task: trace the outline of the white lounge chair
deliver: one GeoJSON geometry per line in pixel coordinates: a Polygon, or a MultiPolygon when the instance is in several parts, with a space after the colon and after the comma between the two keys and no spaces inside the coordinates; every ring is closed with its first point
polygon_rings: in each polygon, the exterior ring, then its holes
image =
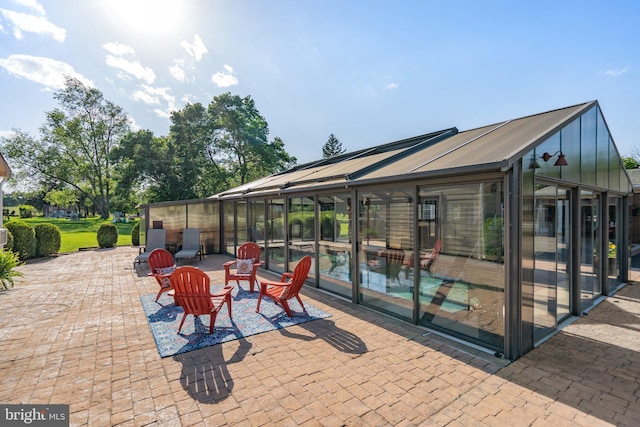
{"type": "Polygon", "coordinates": [[[182,246],[181,250],[176,253],[175,256],[176,262],[180,259],[186,259],[199,257],[200,261],[202,258],[202,246],[200,242],[200,229],[196,228],[188,228],[183,230],[182,242],[182,246]]]}
{"type": "Polygon", "coordinates": [[[134,269],[137,262],[139,265],[143,262],[148,262],[148,258],[150,254],[153,250],[158,248],[165,249],[166,245],[166,229],[148,229],[146,235],[146,243],[144,248],[140,248],[140,252],[138,256],[134,259],[134,269]]]}

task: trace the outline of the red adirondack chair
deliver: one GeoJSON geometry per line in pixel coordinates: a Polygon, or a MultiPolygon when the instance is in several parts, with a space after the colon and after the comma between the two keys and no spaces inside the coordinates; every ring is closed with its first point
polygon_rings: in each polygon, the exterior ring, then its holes
{"type": "Polygon", "coordinates": [[[271,299],[277,304],[281,305],[289,317],[293,316],[287,301],[295,297],[305,311],[303,303],[299,295],[301,288],[308,276],[312,260],[310,256],[305,256],[299,262],[292,273],[287,271],[283,274],[280,282],[265,280],[261,280],[260,285],[260,292],[257,305],[256,312],[259,312],[262,298],[267,297],[271,299]]]}
{"type": "Polygon", "coordinates": [[[169,277],[175,271],[176,267],[174,259],[170,252],[169,253],[166,249],[158,248],[150,252],[147,261],[151,271],[148,275],[155,278],[160,288],[155,300],[157,302],[162,293],[168,292],[172,290],[169,277]]]}
{"type": "Polygon", "coordinates": [[[211,294],[210,289],[210,280],[206,273],[196,267],[188,266],[183,266],[176,269],[174,273],[170,276],[171,284],[175,292],[174,296],[177,305],[183,307],[184,313],[177,333],[180,333],[182,327],[187,316],[191,314],[196,318],[201,315],[210,315],[209,334],[213,333],[216,318],[218,313],[226,302],[228,309],[229,317],[232,318],[231,299],[232,286],[225,286],[221,293],[211,294]]]}
{"type": "MultiPolygon", "coordinates": [[[[437,240],[434,245],[434,247],[431,252],[421,256],[420,263],[420,267],[431,275],[431,270],[432,266],[437,259],[441,250],[442,246],[442,240],[437,240]]],[[[413,268],[414,260],[414,254],[412,253],[408,261],[403,264],[406,266],[405,271],[405,278],[409,277],[410,270],[413,268]]]]}
{"type": "Polygon", "coordinates": [[[258,267],[262,264],[260,260],[261,251],[259,246],[253,242],[246,242],[239,247],[237,253],[237,259],[224,263],[225,273],[225,286],[228,286],[228,282],[231,280],[235,280],[239,286],[241,280],[249,281],[250,287],[250,292],[253,293],[256,281],[256,275],[258,267]],[[235,271],[231,271],[231,267],[235,264],[236,266],[235,271]]]}

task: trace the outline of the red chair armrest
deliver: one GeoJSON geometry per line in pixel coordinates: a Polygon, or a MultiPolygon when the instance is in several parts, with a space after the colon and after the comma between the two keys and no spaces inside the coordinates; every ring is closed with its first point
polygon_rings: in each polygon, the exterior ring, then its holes
{"type": "Polygon", "coordinates": [[[214,294],[210,295],[213,297],[223,297],[229,294],[234,290],[233,286],[225,286],[222,290],[221,292],[214,294]]]}
{"type": "Polygon", "coordinates": [[[264,279],[260,281],[260,283],[261,287],[272,286],[285,287],[290,285],[289,283],[285,283],[278,281],[273,281],[264,279]]]}
{"type": "Polygon", "coordinates": [[[281,281],[283,283],[287,282],[293,278],[293,273],[291,272],[286,272],[282,274],[281,281]]]}

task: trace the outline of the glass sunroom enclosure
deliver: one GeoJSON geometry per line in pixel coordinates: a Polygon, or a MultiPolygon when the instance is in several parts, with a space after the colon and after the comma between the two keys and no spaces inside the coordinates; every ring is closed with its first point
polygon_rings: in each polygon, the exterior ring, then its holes
{"type": "Polygon", "coordinates": [[[179,247],[182,228],[200,228],[205,252],[235,255],[238,245],[253,240],[262,248],[263,268],[276,272],[291,270],[307,254],[314,260],[307,284],[391,316],[477,344],[514,360],[558,329],[567,318],[580,315],[626,282],[629,263],[628,200],[632,187],[596,100],[587,103],[461,132],[453,128],[305,164],[205,199],[153,204],[141,206],[141,230],[161,223],[179,247]]]}

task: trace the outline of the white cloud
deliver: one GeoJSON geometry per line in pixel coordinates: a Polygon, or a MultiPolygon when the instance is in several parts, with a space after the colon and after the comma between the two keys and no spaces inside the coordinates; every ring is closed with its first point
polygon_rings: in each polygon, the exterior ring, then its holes
{"type": "Polygon", "coordinates": [[[165,119],[169,119],[170,118],[170,114],[172,110],[169,109],[165,110],[158,109],[154,109],[153,111],[157,116],[165,119]]]}
{"type": "Polygon", "coordinates": [[[0,138],[8,138],[13,136],[17,133],[14,131],[4,131],[0,130],[0,138]]]}
{"type": "Polygon", "coordinates": [[[618,69],[607,70],[603,72],[601,72],[601,73],[609,77],[616,77],[627,72],[628,71],[628,67],[624,67],[626,68],[618,69]]]}
{"type": "Polygon", "coordinates": [[[169,68],[169,72],[174,78],[180,82],[185,82],[186,78],[186,74],[184,68],[184,61],[182,60],[175,60],[175,61],[174,65],[169,68]]]}
{"type": "Polygon", "coordinates": [[[8,20],[13,30],[13,34],[16,39],[23,39],[23,32],[27,32],[49,36],[56,40],[61,42],[65,40],[66,36],[66,30],[57,26],[52,23],[44,16],[38,16],[21,12],[17,12],[5,9],[0,9],[0,13],[8,20]]]}
{"type": "Polygon", "coordinates": [[[387,85],[386,84],[386,89],[391,90],[397,89],[399,86],[399,84],[397,83],[391,83],[387,85]]]}
{"type": "Polygon", "coordinates": [[[130,46],[124,44],[113,42],[109,42],[102,45],[103,48],[108,52],[113,55],[120,56],[135,56],[135,50],[130,46]]]}
{"type": "Polygon", "coordinates": [[[56,90],[61,89],[65,87],[65,76],[70,76],[76,78],[89,87],[94,87],[94,83],[75,71],[72,66],[66,63],[43,57],[38,57],[21,54],[12,55],[5,59],[0,59],[0,67],[4,68],[11,74],[19,78],[24,78],[44,85],[47,89],[56,90]]]}
{"type": "Polygon", "coordinates": [[[131,129],[135,132],[140,130],[143,128],[131,117],[129,117],[130,125],[131,129]]]}
{"type": "Polygon", "coordinates": [[[144,103],[148,105],[160,105],[158,106],[166,105],[166,109],[157,108],[152,111],[162,118],[169,118],[171,111],[176,111],[175,96],[170,94],[171,88],[165,87],[154,87],[146,85],[140,85],[141,89],[134,91],[131,97],[133,100],[144,103]]]}
{"type": "Polygon", "coordinates": [[[117,75],[123,79],[127,79],[131,76],[135,78],[143,81],[149,84],[154,82],[156,77],[155,72],[151,69],[142,65],[139,61],[135,59],[135,50],[131,47],[127,45],[110,42],[104,44],[102,46],[108,53],[106,56],[106,64],[122,72],[117,75]]]}
{"type": "Polygon", "coordinates": [[[224,68],[226,72],[217,72],[211,77],[211,81],[219,87],[229,87],[238,84],[238,80],[232,67],[226,64],[225,63],[224,68]]]}
{"type": "Polygon", "coordinates": [[[37,0],[13,0],[13,2],[19,4],[28,8],[41,15],[45,15],[44,7],[40,4],[39,4],[37,0]]]}
{"type": "Polygon", "coordinates": [[[188,54],[196,59],[196,61],[200,61],[205,53],[209,52],[208,51],[201,38],[199,35],[194,35],[194,40],[192,44],[186,41],[181,41],[181,46],[186,50],[188,54]]]}

